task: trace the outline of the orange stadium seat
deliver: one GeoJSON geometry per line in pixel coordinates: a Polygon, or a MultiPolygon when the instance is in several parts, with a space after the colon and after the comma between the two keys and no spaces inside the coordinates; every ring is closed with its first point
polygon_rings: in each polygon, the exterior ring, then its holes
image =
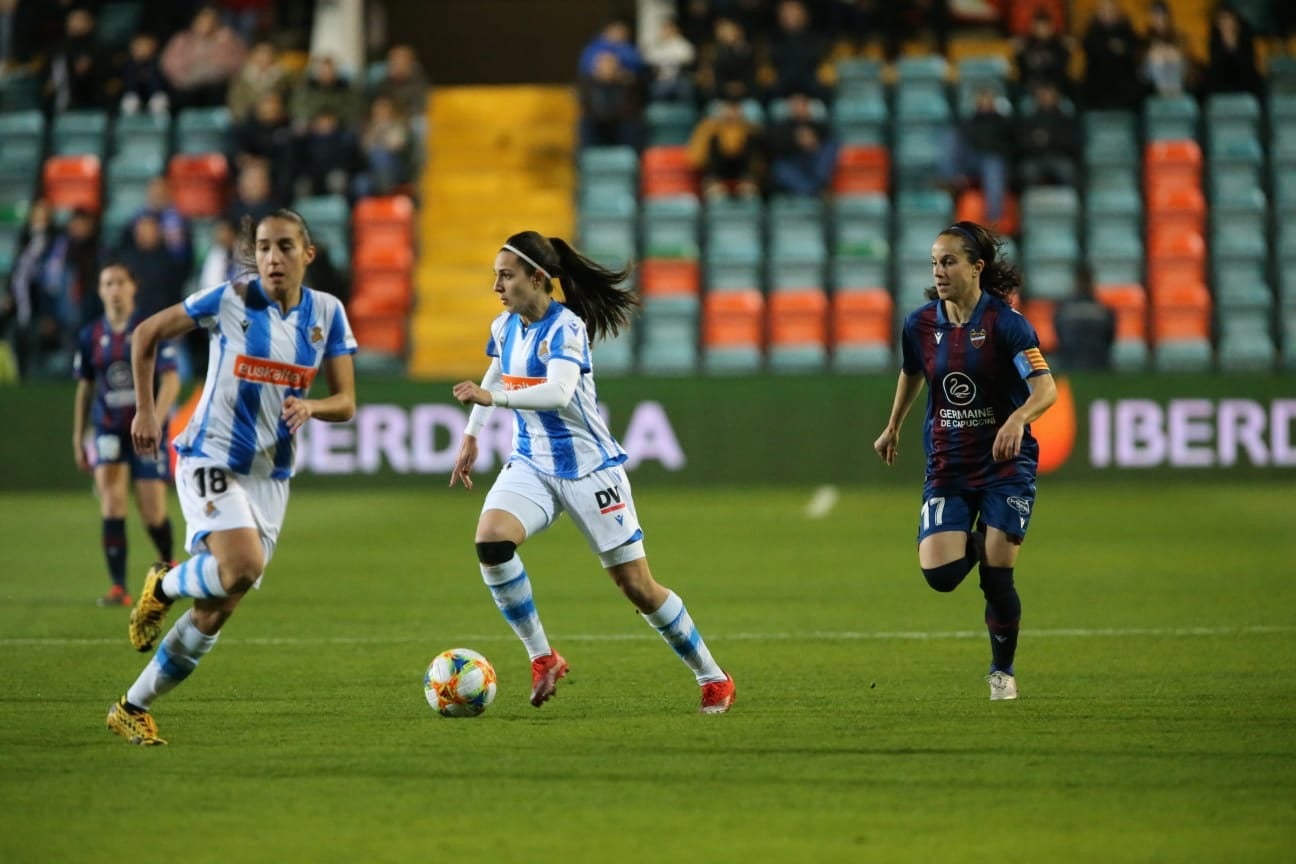
{"type": "Polygon", "coordinates": [[[358,248],[353,266],[354,294],[353,304],[362,303],[366,311],[387,314],[402,314],[409,309],[412,296],[413,255],[408,245],[371,243],[358,248]]]}
{"type": "Polygon", "coordinates": [[[378,196],[361,199],[356,205],[351,216],[356,249],[371,245],[397,245],[411,247],[414,239],[414,210],[412,202],[406,195],[378,196]]]}
{"type": "Polygon", "coordinates": [[[777,291],[769,298],[767,324],[770,345],[775,346],[827,346],[827,322],[828,302],[825,293],[818,290],[777,291]]]}
{"type": "Polygon", "coordinates": [[[891,342],[894,305],[892,297],[883,289],[874,290],[837,292],[832,299],[832,343],[834,347],[850,345],[878,345],[889,346],[891,342]]]}
{"type": "Polygon", "coordinates": [[[646,297],[655,296],[699,296],[701,280],[700,266],[697,261],[681,259],[646,259],[639,265],[638,280],[641,294],[646,297]]]}
{"type": "Polygon", "coordinates": [[[353,334],[362,350],[393,355],[404,354],[407,338],[406,317],[403,312],[393,312],[383,305],[381,299],[373,299],[368,295],[354,297],[348,315],[353,334]]]}
{"type": "Polygon", "coordinates": [[[98,212],[101,208],[101,169],[99,157],[91,155],[52,156],[45,162],[43,174],[44,195],[55,209],[66,209],[83,208],[98,212]]]}
{"type": "Polygon", "coordinates": [[[1142,285],[1134,284],[1108,284],[1094,286],[1095,298],[1112,310],[1115,317],[1115,341],[1147,342],[1147,295],[1142,285]]]}
{"type": "Polygon", "coordinates": [[[175,205],[180,212],[191,218],[215,217],[221,215],[225,208],[228,173],[228,166],[224,155],[213,153],[201,154],[178,154],[171,159],[168,170],[175,205]]]}
{"type": "Polygon", "coordinates": [[[843,146],[839,152],[833,184],[834,193],[846,195],[888,192],[890,177],[890,160],[887,148],[880,146],[843,146]]]}
{"type": "Polygon", "coordinates": [[[1154,342],[1209,340],[1211,323],[1211,298],[1203,282],[1176,282],[1162,287],[1154,298],[1152,313],[1152,333],[1154,342]]]}
{"type": "Polygon", "coordinates": [[[956,212],[954,221],[970,221],[989,226],[1001,234],[1016,234],[1020,226],[1020,211],[1016,195],[1009,193],[1005,196],[1004,209],[999,219],[994,225],[987,221],[985,200],[982,192],[977,189],[968,189],[959,194],[956,204],[956,212]]]}
{"type": "Polygon", "coordinates": [[[1022,307],[1022,313],[1034,328],[1039,339],[1040,349],[1046,356],[1057,349],[1058,341],[1054,321],[1056,302],[1051,300],[1038,299],[1024,300],[1022,307]]]}
{"type": "Polygon", "coordinates": [[[712,293],[705,297],[704,308],[703,341],[706,348],[745,347],[760,347],[763,343],[763,324],[764,298],[758,290],[750,289],[712,293]]]}
{"type": "Polygon", "coordinates": [[[644,150],[640,165],[641,189],[643,196],[652,198],[684,194],[697,196],[699,189],[698,174],[689,157],[687,148],[683,146],[655,146],[644,150]]]}
{"type": "Polygon", "coordinates": [[[1147,205],[1147,229],[1150,235],[1163,231],[1183,231],[1201,234],[1204,230],[1206,219],[1206,201],[1199,187],[1193,186],[1181,186],[1173,184],[1163,184],[1154,188],[1149,187],[1147,205]]]}

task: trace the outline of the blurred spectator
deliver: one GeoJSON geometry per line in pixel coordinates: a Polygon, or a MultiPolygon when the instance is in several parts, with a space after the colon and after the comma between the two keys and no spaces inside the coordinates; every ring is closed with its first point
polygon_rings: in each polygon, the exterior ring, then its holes
{"type": "Polygon", "coordinates": [[[122,94],[120,105],[121,112],[126,115],[133,115],[144,109],[155,114],[167,114],[170,106],[166,81],[161,71],[157,39],[152,33],[140,32],[131,38],[126,59],[121,71],[122,94]]]}
{"type": "MultiPolygon", "coordinates": [[[[150,180],[147,188],[145,204],[126,228],[127,235],[133,234],[135,221],[147,214],[156,219],[162,234],[163,244],[174,259],[181,271],[187,273],[193,262],[193,247],[190,221],[174,204],[170,184],[166,176],[160,175],[150,180]]],[[[122,243],[129,238],[123,237],[122,243]]]]}
{"type": "Polygon", "coordinates": [[[827,100],[831,94],[819,77],[819,70],[827,57],[829,48],[827,41],[810,27],[809,12],[802,0],[782,0],[777,7],[777,27],[771,39],[770,56],[774,74],[773,95],[783,98],[794,93],[803,93],[814,98],[827,100]]]}
{"type": "Polygon", "coordinates": [[[640,142],[642,108],[639,97],[637,84],[632,74],[622,67],[615,54],[605,51],[595,56],[591,73],[582,77],[580,82],[581,120],[581,146],[623,146],[638,147],[640,142]]]}
{"type": "Polygon", "coordinates": [[[54,112],[102,108],[106,97],[105,83],[107,71],[105,61],[95,37],[95,17],[88,8],[73,8],[66,18],[64,37],[55,49],[50,59],[45,86],[46,102],[54,112]]]}
{"type": "Polygon", "coordinates": [[[1189,63],[1185,50],[1182,36],[1174,25],[1169,7],[1161,0],[1156,0],[1149,6],[1147,30],[1145,36],[1146,45],[1142,68],[1143,78],[1153,96],[1181,96],[1188,89],[1189,63]]]}
{"type": "Polygon", "coordinates": [[[372,101],[368,120],[361,141],[362,150],[367,160],[368,168],[367,194],[389,194],[413,179],[413,133],[408,123],[392,99],[380,95],[372,101]]]}
{"type": "Polygon", "coordinates": [[[816,104],[822,109],[822,103],[813,103],[805,93],[794,93],[788,99],[789,117],[772,125],[769,134],[771,161],[771,180],[775,191],[800,196],[817,196],[823,194],[830,186],[836,166],[838,147],[829,136],[829,129],[825,122],[815,119],[813,110],[816,104]]]}
{"type": "Polygon", "coordinates": [[[1098,110],[1134,110],[1141,104],[1141,94],[1131,83],[1138,80],[1139,39],[1128,18],[1115,0],[1100,0],[1083,38],[1086,66],[1084,80],[1084,104],[1086,108],[1098,110]]]}
{"type": "Polygon", "coordinates": [[[1015,133],[1010,105],[989,87],[976,91],[973,112],[947,133],[944,142],[944,156],[941,161],[946,168],[945,182],[956,191],[979,183],[985,202],[987,220],[993,224],[1003,215],[1015,145],[1015,133]]]}
{"type": "Polygon", "coordinates": [[[247,43],[253,43],[267,31],[273,11],[274,0],[219,0],[223,21],[236,32],[247,43]]]}
{"type": "Polygon", "coordinates": [[[255,44],[248,55],[247,60],[232,81],[228,94],[228,104],[233,122],[237,123],[247,118],[260,98],[267,93],[274,92],[286,99],[288,93],[289,81],[286,70],[280,65],[276,49],[270,42],[262,41],[255,44]]]}
{"type": "Polygon", "coordinates": [[[330,194],[351,195],[353,176],[362,166],[358,140],[354,133],[342,125],[338,116],[324,106],[313,117],[307,130],[298,140],[297,174],[294,192],[299,196],[313,196],[330,194]]]}
{"type": "Polygon", "coordinates": [[[239,166],[234,193],[234,198],[227,209],[226,219],[238,229],[245,217],[249,217],[255,222],[272,212],[279,205],[272,197],[272,191],[269,167],[264,160],[250,159],[239,166]]]}
{"type": "Polygon", "coordinates": [[[1257,67],[1254,33],[1249,23],[1230,5],[1225,3],[1216,10],[1212,23],[1210,35],[1209,59],[1203,81],[1205,93],[1246,92],[1262,97],[1262,82],[1257,67]]]}
{"type": "Polygon", "coordinates": [[[682,36],[692,45],[699,48],[711,40],[714,32],[713,12],[711,8],[710,0],[676,0],[677,18],[682,36]]]}
{"type": "Polygon", "coordinates": [[[1078,179],[1078,167],[1081,150],[1081,132],[1078,120],[1070,109],[1062,105],[1060,94],[1052,85],[1042,84],[1033,90],[1034,110],[1027,112],[1020,118],[1018,135],[1019,147],[1018,175],[1022,185],[1075,185],[1078,179]]]}
{"type": "Polygon", "coordinates": [[[359,100],[357,90],[340,75],[333,57],[327,55],[319,57],[312,62],[308,75],[303,78],[293,90],[290,103],[290,115],[295,128],[302,131],[320,111],[330,111],[346,129],[354,129],[359,120],[359,100]]]}
{"type": "Polygon", "coordinates": [[[650,96],[653,100],[672,101],[686,101],[692,99],[694,90],[691,79],[692,69],[696,56],[695,47],[682,33],[676,19],[669,17],[662,20],[659,32],[644,48],[644,57],[651,70],[650,96]]]}
{"type": "Polygon", "coordinates": [[[1105,370],[1110,368],[1115,329],[1114,312],[1095,298],[1091,275],[1086,267],[1082,266],[1077,283],[1077,294],[1058,303],[1054,313],[1054,325],[1058,340],[1057,352],[1062,370],[1067,372],[1105,370]]]}
{"type": "Polygon", "coordinates": [[[278,202],[291,202],[295,171],[293,163],[296,148],[291,126],[284,109],[283,99],[278,92],[272,90],[263,94],[256,103],[252,116],[234,126],[232,132],[234,151],[233,163],[237,164],[252,159],[269,161],[273,196],[278,202]]]}
{"type": "Polygon", "coordinates": [[[30,206],[27,221],[20,235],[6,294],[0,300],[0,318],[11,332],[21,378],[31,376],[46,366],[46,359],[61,348],[65,337],[70,339],[71,333],[61,333],[58,324],[56,296],[47,291],[45,281],[56,242],[60,234],[53,220],[52,210],[44,199],[36,199],[30,206]]]}
{"type": "Polygon", "coordinates": [[[315,257],[307,267],[304,282],[312,288],[335,296],[345,305],[349,304],[351,289],[350,283],[334,264],[331,250],[326,242],[317,237],[312,237],[316,252],[315,257]]]}
{"type": "MultiPolygon", "coordinates": [[[[909,32],[915,4],[890,0],[879,0],[876,4],[876,23],[883,33],[885,57],[892,62],[900,56],[902,44],[909,32]]],[[[946,54],[948,45],[949,21],[948,0],[927,0],[925,13],[919,14],[932,31],[938,54],[946,54]]]]}
{"type": "Polygon", "coordinates": [[[387,54],[385,74],[374,89],[374,98],[383,97],[391,100],[398,111],[407,118],[422,118],[426,112],[428,82],[412,48],[408,45],[398,44],[391,47],[387,54]]]}
{"type": "MultiPolygon", "coordinates": [[[[235,225],[225,218],[215,220],[211,227],[211,243],[201,264],[198,285],[200,291],[215,287],[234,278],[237,270],[235,246],[237,242],[235,225]]],[[[205,333],[202,342],[206,341],[205,333]]]]}
{"type": "Polygon", "coordinates": [[[159,221],[153,214],[145,212],[135,220],[133,229],[127,240],[117,252],[117,257],[136,277],[138,289],[136,301],[140,317],[146,317],[183,300],[183,287],[188,271],[178,263],[165,246],[159,221]]]}
{"type": "Polygon", "coordinates": [[[52,245],[45,279],[51,295],[57,297],[57,316],[61,330],[67,334],[76,334],[83,325],[102,314],[103,308],[97,289],[100,260],[100,240],[97,216],[91,211],[77,207],[70,215],[66,229],[56,237],[52,245]]]}
{"type": "Polygon", "coordinates": [[[1049,12],[1041,7],[1032,18],[1028,34],[1017,42],[1015,59],[1019,85],[1025,93],[1041,82],[1051,84],[1064,94],[1071,93],[1071,84],[1068,72],[1072,50],[1069,38],[1059,33],[1057,23],[1049,12]]]}
{"type": "Polygon", "coordinates": [[[643,57],[630,38],[631,33],[629,24],[625,20],[617,18],[611,21],[583,48],[578,63],[578,76],[588,76],[594,74],[598,56],[606,52],[614,55],[623,69],[636,78],[646,73],[646,65],[643,57]]]}
{"type": "Polygon", "coordinates": [[[704,50],[697,77],[700,92],[704,100],[725,99],[741,100],[754,97],[756,91],[757,63],[755,52],[740,25],[733,18],[716,18],[714,28],[715,42],[704,50]]]}
{"type": "Polygon", "coordinates": [[[198,9],[187,29],[177,32],[167,43],[162,56],[161,65],[178,107],[212,107],[226,104],[226,89],[243,64],[246,51],[245,44],[235,32],[221,23],[216,8],[207,5],[198,9]]]}
{"type": "Polygon", "coordinates": [[[691,159],[702,175],[704,195],[712,199],[725,196],[752,197],[759,193],[758,181],[762,141],[760,128],[745,117],[741,101],[735,99],[727,99],[720,103],[714,113],[702,119],[692,134],[688,147],[691,159]]]}

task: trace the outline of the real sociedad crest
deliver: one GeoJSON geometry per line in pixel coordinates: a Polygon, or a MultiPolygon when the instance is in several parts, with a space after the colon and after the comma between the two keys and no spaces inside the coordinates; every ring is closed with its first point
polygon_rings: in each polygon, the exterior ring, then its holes
{"type": "Polygon", "coordinates": [[[969,334],[969,340],[972,346],[979,349],[984,344],[987,335],[985,329],[972,329],[969,334]]]}

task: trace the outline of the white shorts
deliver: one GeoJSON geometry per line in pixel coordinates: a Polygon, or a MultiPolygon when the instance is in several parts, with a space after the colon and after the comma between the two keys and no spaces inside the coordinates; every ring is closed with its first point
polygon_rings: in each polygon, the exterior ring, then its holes
{"type": "Polygon", "coordinates": [[[272,557],[285,515],[289,492],[289,481],[233,474],[229,469],[201,458],[179,457],[176,467],[176,488],[186,523],[185,549],[193,556],[207,550],[206,537],[213,532],[241,528],[254,528],[259,533],[267,566],[272,557]]]}
{"type": "Polygon", "coordinates": [[[605,567],[643,558],[642,535],[628,478],[620,465],[601,469],[574,481],[540,473],[523,460],[509,461],[497,477],[483,504],[483,511],[495,509],[510,513],[522,523],[529,538],[552,525],[563,512],[567,512],[605,567]]]}

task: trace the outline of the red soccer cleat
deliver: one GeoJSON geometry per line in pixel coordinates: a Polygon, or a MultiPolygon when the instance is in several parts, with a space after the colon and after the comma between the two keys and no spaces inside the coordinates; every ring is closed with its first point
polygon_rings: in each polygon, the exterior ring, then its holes
{"type": "Polygon", "coordinates": [[[728,712],[736,698],[736,688],[732,677],[726,673],[726,677],[723,681],[706,683],[702,685],[702,692],[699,713],[708,714],[718,714],[728,712]]]}
{"type": "Polygon", "coordinates": [[[107,593],[96,600],[96,604],[101,607],[130,607],[134,605],[134,600],[126,591],[124,587],[119,585],[113,585],[107,593]]]}
{"type": "Polygon", "coordinates": [[[533,706],[539,707],[555,694],[557,681],[566,676],[569,670],[569,665],[562,656],[552,649],[549,654],[533,659],[531,665],[533,686],[530,701],[533,706]]]}

